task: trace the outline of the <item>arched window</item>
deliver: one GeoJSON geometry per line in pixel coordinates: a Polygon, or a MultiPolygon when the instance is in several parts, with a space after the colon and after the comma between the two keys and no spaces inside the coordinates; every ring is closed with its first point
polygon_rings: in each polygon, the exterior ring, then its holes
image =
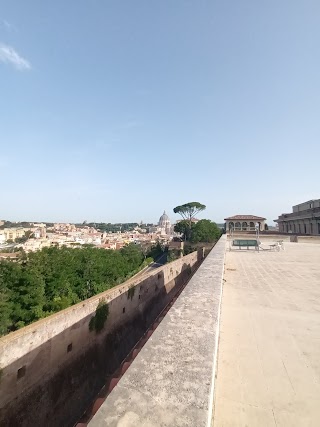
{"type": "Polygon", "coordinates": [[[247,230],[248,225],[247,222],[243,222],[242,225],[242,230],[247,230]]]}
{"type": "Polygon", "coordinates": [[[255,226],[254,222],[250,222],[250,230],[255,230],[255,226]]]}
{"type": "Polygon", "coordinates": [[[236,222],[235,225],[235,230],[241,230],[241,223],[240,222],[236,222]]]}
{"type": "Polygon", "coordinates": [[[234,222],[229,222],[229,230],[234,229],[234,222]]]}

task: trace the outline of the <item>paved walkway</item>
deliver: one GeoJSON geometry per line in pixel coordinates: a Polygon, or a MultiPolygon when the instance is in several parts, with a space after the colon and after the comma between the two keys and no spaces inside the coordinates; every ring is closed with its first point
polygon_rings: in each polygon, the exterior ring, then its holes
{"type": "Polygon", "coordinates": [[[316,427],[320,426],[320,245],[309,243],[285,243],[285,251],[277,252],[234,251],[228,252],[226,256],[219,351],[215,401],[214,427],[239,426],[316,427]]]}

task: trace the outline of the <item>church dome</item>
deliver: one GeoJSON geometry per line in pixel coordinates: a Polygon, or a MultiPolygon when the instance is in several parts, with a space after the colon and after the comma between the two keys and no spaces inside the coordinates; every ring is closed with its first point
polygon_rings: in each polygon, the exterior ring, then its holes
{"type": "Polygon", "coordinates": [[[165,228],[166,227],[169,225],[170,225],[170,220],[168,216],[164,210],[163,216],[162,214],[159,220],[159,227],[165,228]]]}

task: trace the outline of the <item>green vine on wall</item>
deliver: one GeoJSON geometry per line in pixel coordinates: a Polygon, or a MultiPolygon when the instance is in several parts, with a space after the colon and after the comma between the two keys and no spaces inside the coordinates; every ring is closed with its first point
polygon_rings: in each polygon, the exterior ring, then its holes
{"type": "Polygon", "coordinates": [[[190,265],[188,265],[186,269],[187,274],[190,276],[192,273],[192,269],[190,265]]]}
{"type": "Polygon", "coordinates": [[[135,286],[133,285],[131,286],[130,286],[127,292],[127,298],[131,300],[131,302],[133,298],[135,293],[135,286]]]}
{"type": "Polygon", "coordinates": [[[97,333],[101,331],[104,327],[104,326],[109,314],[109,308],[104,298],[101,298],[96,309],[96,312],[94,317],[92,317],[89,323],[89,330],[91,331],[95,330],[97,333]]]}

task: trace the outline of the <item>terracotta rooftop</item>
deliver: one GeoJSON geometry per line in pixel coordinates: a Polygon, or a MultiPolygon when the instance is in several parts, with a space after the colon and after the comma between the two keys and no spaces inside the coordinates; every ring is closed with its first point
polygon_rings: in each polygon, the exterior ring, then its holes
{"type": "Polygon", "coordinates": [[[228,220],[265,220],[267,219],[262,217],[251,215],[236,215],[234,216],[228,217],[224,219],[225,221],[228,220]]]}

